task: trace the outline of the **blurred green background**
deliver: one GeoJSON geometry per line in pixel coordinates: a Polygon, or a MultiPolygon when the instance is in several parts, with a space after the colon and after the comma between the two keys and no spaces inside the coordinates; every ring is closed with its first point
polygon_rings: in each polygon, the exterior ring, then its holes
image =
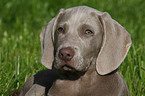
{"type": "Polygon", "coordinates": [[[92,7],[100,11],[105,11],[109,13],[112,17],[114,19],[120,23],[131,35],[132,41],[132,46],[126,58],[122,64],[119,68],[127,83],[131,94],[131,96],[144,96],[145,94],[145,36],[145,0],[0,0],[0,96],[7,96],[6,91],[8,90],[20,88],[29,77],[33,75],[37,72],[46,68],[40,63],[41,53],[40,42],[39,35],[42,29],[45,25],[50,20],[58,13],[60,8],[68,8],[76,6],[86,5],[87,6],[92,7]]]}

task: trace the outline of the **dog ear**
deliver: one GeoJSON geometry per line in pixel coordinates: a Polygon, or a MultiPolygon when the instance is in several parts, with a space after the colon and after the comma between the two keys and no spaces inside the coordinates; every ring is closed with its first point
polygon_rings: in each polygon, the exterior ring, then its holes
{"type": "Polygon", "coordinates": [[[64,11],[65,10],[61,9],[57,16],[50,21],[43,29],[40,35],[41,47],[41,63],[46,67],[50,69],[52,68],[52,64],[54,59],[54,48],[53,44],[54,36],[54,32],[58,22],[62,15],[64,11]]]}
{"type": "Polygon", "coordinates": [[[110,15],[106,12],[102,13],[102,14],[98,16],[102,26],[103,30],[103,39],[102,46],[98,55],[96,62],[96,68],[97,72],[101,75],[104,75],[109,73],[113,71],[118,68],[125,58],[131,45],[131,39],[129,34],[119,23],[112,19],[110,15]]]}

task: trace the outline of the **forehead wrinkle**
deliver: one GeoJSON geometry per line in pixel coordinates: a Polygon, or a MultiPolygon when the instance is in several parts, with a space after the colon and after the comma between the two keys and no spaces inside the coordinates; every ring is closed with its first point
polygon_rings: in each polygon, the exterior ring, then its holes
{"type": "Polygon", "coordinates": [[[69,30],[70,31],[76,31],[77,33],[77,29],[83,24],[87,24],[90,25],[89,22],[91,20],[90,16],[87,16],[87,14],[83,13],[80,14],[78,11],[77,13],[72,15],[71,18],[66,21],[68,25],[69,27],[70,25],[69,30]]]}
{"type": "Polygon", "coordinates": [[[84,7],[79,7],[81,8],[77,8],[66,10],[66,12],[64,14],[62,19],[60,20],[63,22],[67,22],[70,26],[72,24],[77,25],[84,21],[86,21],[83,23],[90,21],[88,20],[92,18],[88,18],[92,16],[91,15],[89,16],[87,15],[91,12],[89,11],[88,13],[88,8],[84,7]]]}

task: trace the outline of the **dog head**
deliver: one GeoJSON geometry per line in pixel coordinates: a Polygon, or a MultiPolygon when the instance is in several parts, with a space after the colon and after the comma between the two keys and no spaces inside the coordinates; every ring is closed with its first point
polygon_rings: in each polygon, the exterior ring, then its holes
{"type": "Polygon", "coordinates": [[[42,64],[49,68],[52,68],[52,63],[53,61],[53,66],[54,68],[69,72],[86,72],[94,59],[96,62],[96,69],[99,74],[102,75],[108,74],[118,68],[126,56],[129,49],[131,45],[131,41],[130,36],[128,33],[119,23],[112,19],[110,15],[106,12],[101,12],[86,6],[78,6],[80,7],[76,7],[64,10],[65,9],[61,9],[57,16],[50,21],[44,28],[40,36],[41,40],[42,58],[41,57],[42,64]]]}

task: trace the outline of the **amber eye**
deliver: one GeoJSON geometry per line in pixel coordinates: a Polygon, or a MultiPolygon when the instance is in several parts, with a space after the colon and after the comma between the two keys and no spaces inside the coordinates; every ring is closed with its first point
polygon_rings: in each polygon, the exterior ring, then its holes
{"type": "Polygon", "coordinates": [[[61,27],[60,27],[56,30],[60,33],[64,33],[64,29],[61,27]]]}
{"type": "Polygon", "coordinates": [[[93,32],[91,30],[87,29],[85,32],[85,34],[89,35],[93,35],[93,32]]]}

